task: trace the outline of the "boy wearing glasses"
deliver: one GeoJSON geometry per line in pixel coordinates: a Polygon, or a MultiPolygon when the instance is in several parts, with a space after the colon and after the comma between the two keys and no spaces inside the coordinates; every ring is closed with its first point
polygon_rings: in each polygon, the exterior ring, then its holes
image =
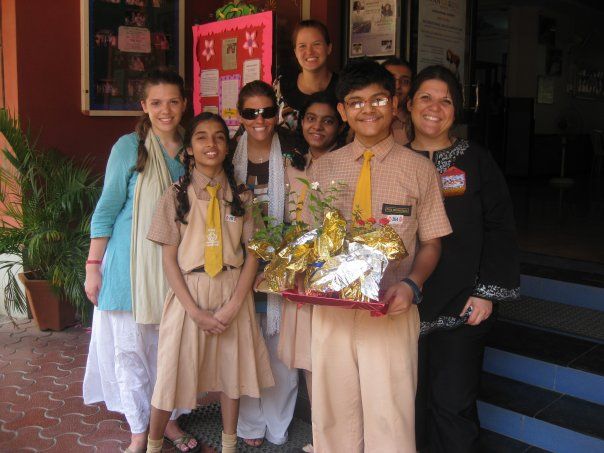
{"type": "Polygon", "coordinates": [[[445,212],[436,171],[432,164],[415,153],[394,142],[391,132],[391,122],[397,106],[393,77],[386,69],[373,61],[356,60],[347,66],[341,74],[336,90],[339,112],[356,135],[353,142],[322,157],[310,171],[310,181],[317,181],[324,191],[331,183],[344,182],[349,188],[340,193],[335,205],[348,220],[355,211],[363,218],[387,218],[403,240],[409,254],[407,258],[389,264],[382,281],[382,288],[390,305],[387,316],[373,318],[368,311],[319,306],[314,307],[312,331],[313,438],[316,453],[357,452],[415,452],[414,416],[419,318],[416,305],[421,299],[421,287],[437,264],[440,254],[440,238],[452,232],[445,212]]]}

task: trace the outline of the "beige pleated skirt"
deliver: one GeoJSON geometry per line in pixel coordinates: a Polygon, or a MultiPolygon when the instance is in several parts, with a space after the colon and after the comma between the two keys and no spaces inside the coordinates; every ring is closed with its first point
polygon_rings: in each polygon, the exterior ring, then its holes
{"type": "MultiPolygon", "coordinates": [[[[219,335],[205,333],[186,313],[182,305],[171,290],[164,306],[159,335],[157,379],[151,404],[158,409],[169,410],[176,408],[196,408],[197,395],[201,392],[224,392],[229,398],[236,399],[243,395],[259,398],[260,389],[273,386],[274,381],[270,367],[268,352],[255,319],[255,312],[251,291],[247,296],[234,320],[226,331],[219,335]]],[[[240,269],[230,269],[222,272],[213,278],[202,272],[187,273],[184,277],[191,294],[201,309],[215,311],[228,301],[233,292],[240,273],[240,269]]]]}
{"type": "Polygon", "coordinates": [[[283,303],[278,350],[278,357],[288,368],[292,369],[296,368],[311,371],[311,345],[312,305],[306,304],[300,306],[296,303],[285,299],[283,303]]]}

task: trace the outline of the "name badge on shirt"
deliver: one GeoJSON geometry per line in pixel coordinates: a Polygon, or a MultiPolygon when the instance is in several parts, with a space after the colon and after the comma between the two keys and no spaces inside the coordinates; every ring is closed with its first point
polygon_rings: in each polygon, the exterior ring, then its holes
{"type": "Polygon", "coordinates": [[[445,197],[459,196],[464,194],[466,189],[466,173],[462,170],[454,166],[452,166],[444,172],[441,176],[443,191],[445,197]]]}
{"type": "Polygon", "coordinates": [[[388,204],[384,203],[382,207],[382,214],[389,215],[407,216],[411,216],[411,212],[412,206],[410,205],[400,205],[388,204]]]}
{"type": "Polygon", "coordinates": [[[403,205],[383,204],[382,209],[382,214],[384,214],[389,221],[389,225],[399,225],[403,223],[405,216],[411,216],[412,205],[403,205]]]}
{"type": "Polygon", "coordinates": [[[234,223],[238,220],[237,219],[234,215],[228,214],[226,215],[225,216],[225,221],[228,222],[234,223]]]}

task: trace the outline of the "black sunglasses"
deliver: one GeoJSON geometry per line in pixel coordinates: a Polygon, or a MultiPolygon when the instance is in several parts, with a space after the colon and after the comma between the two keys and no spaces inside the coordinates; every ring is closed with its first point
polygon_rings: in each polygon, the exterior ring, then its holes
{"type": "Polygon", "coordinates": [[[260,115],[265,119],[269,119],[274,118],[277,114],[277,107],[265,107],[267,108],[254,109],[250,108],[246,108],[242,109],[239,113],[241,117],[247,120],[254,120],[260,115]]]}

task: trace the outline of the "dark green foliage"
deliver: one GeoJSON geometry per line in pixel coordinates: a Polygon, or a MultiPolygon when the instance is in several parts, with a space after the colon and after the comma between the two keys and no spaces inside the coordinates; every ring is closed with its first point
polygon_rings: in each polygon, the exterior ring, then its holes
{"type": "Polygon", "coordinates": [[[12,152],[5,148],[1,151],[5,162],[0,168],[0,254],[14,255],[18,258],[3,255],[0,261],[0,270],[7,272],[8,282],[4,290],[5,306],[9,314],[26,311],[25,299],[14,277],[14,268],[22,263],[30,278],[48,280],[59,295],[66,297],[75,307],[81,316],[85,317],[89,304],[84,291],[85,265],[89,243],[90,217],[100,192],[100,177],[93,176],[85,163],[79,164],[55,151],[39,151],[29,132],[24,132],[18,120],[5,109],[0,109],[0,130],[12,148],[12,152]]]}

